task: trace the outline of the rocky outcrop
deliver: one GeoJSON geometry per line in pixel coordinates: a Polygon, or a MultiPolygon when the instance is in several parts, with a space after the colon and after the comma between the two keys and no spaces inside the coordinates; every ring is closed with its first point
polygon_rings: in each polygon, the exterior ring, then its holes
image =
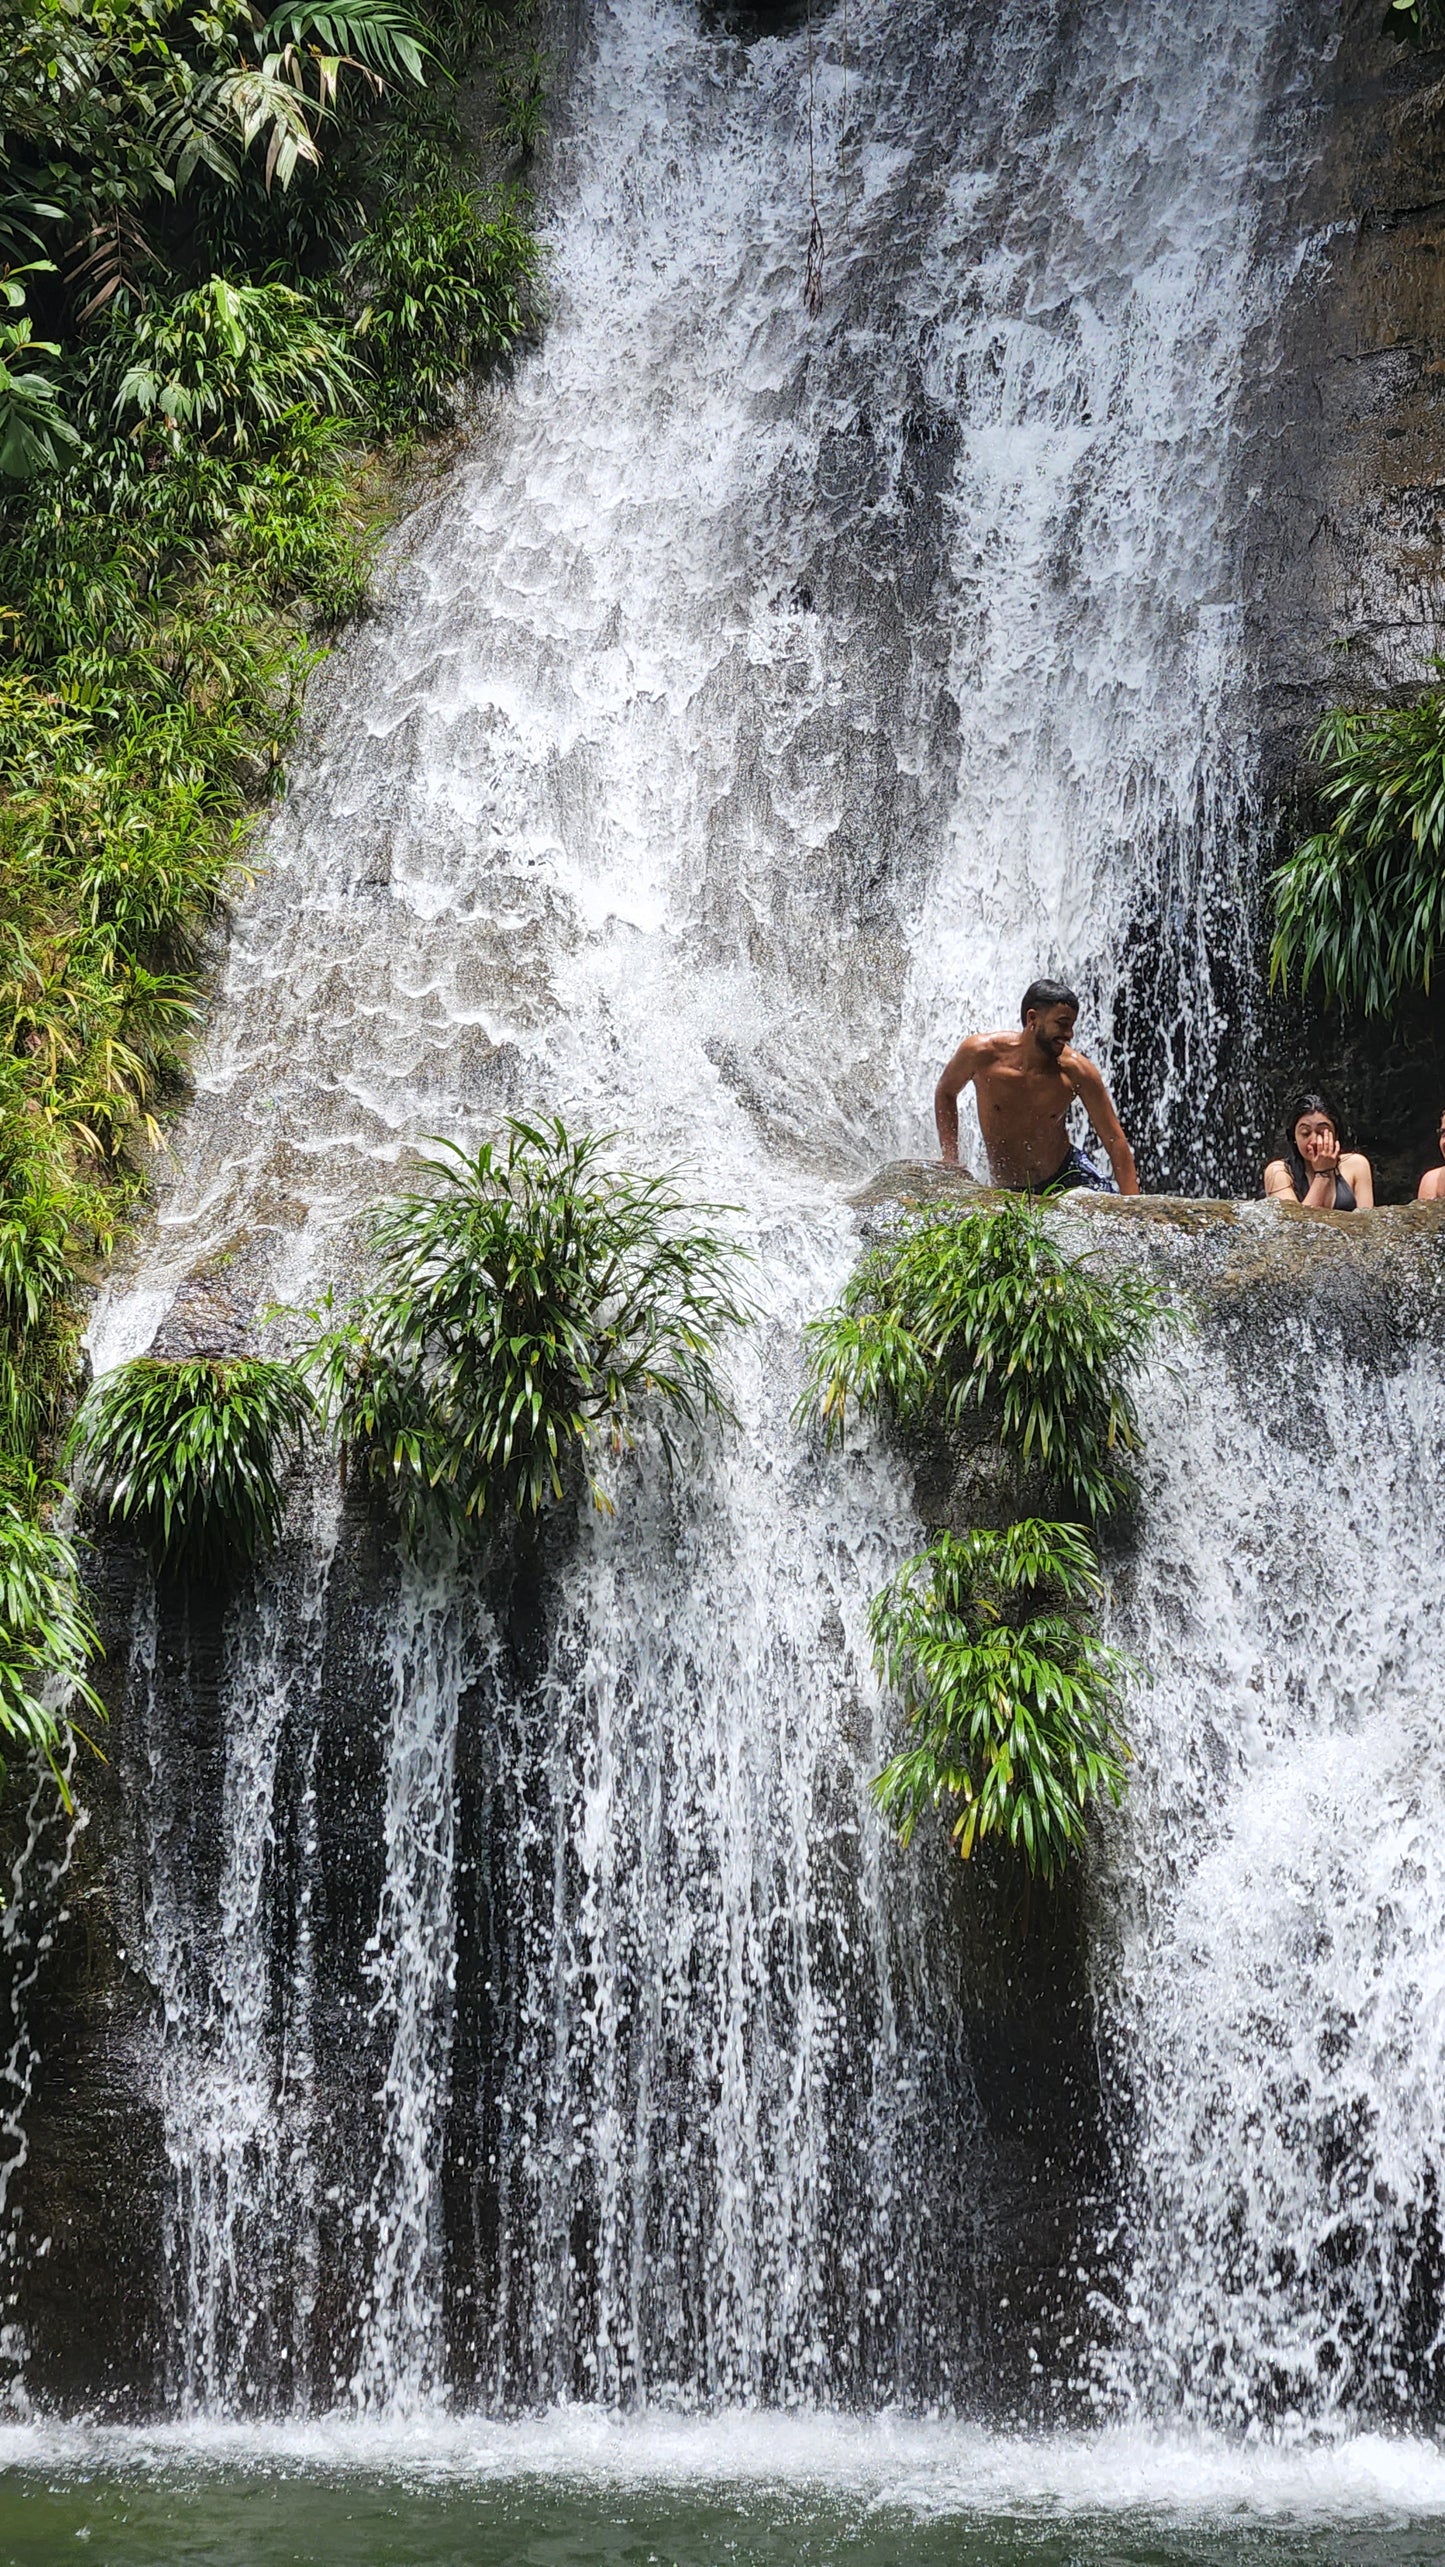
{"type": "MultiPolygon", "coordinates": [[[[1349,0],[1332,38],[1319,20],[1283,30],[1282,42],[1323,46],[1326,60],[1309,84],[1283,85],[1260,149],[1271,150],[1283,125],[1305,118],[1313,144],[1302,192],[1278,194],[1271,251],[1285,288],[1275,357],[1261,356],[1249,474],[1257,493],[1242,587],[1258,692],[1264,784],[1275,805],[1282,854],[1308,813],[1301,796],[1300,755],[1325,705],[1405,699],[1430,679],[1432,657],[1445,647],[1445,48],[1418,50],[1383,33],[1379,0],[1349,0]]],[[[1335,1096],[1376,1169],[1382,1199],[1407,1199],[1435,1153],[1435,1128],[1445,1091],[1445,1008],[1421,998],[1387,1021],[1363,1024],[1331,1009],[1274,1004],[1255,1033],[1254,1093],[1279,1099],[1306,1081],[1335,1096]]]]}
{"type": "Polygon", "coordinates": [[[1325,700],[1393,696],[1420,683],[1445,632],[1445,50],[1418,51],[1383,34],[1378,0],[1350,0],[1307,106],[1286,86],[1274,114],[1279,121],[1307,117],[1316,143],[1301,199],[1278,203],[1274,248],[1288,282],[1279,369],[1258,387],[1258,417],[1267,456],[1246,584],[1275,772],[1291,770],[1300,734],[1325,700]]]}

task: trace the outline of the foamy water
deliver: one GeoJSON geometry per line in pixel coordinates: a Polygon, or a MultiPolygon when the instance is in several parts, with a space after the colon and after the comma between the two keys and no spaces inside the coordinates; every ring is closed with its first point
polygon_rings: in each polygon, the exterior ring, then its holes
{"type": "Polygon", "coordinates": [[[1144,2514],[1162,2521],[1205,2524],[1228,2518],[1295,2524],[1445,2515],[1445,2456],[1428,2440],[1365,2435],[1285,2449],[1128,2432],[1019,2438],[994,2436],[959,2426],[890,2420],[733,2413],[705,2420],[621,2420],[596,2410],[572,2408],[511,2425],[467,2417],[408,2425],[325,2418],[304,2426],[174,2426],[158,2430],[33,2425],[0,2427],[0,2469],[57,2474],[154,2477],[210,2471],[305,2472],[479,2487],[559,2479],[575,2490],[794,2492],[926,2517],[1069,2517],[1144,2514]]]}

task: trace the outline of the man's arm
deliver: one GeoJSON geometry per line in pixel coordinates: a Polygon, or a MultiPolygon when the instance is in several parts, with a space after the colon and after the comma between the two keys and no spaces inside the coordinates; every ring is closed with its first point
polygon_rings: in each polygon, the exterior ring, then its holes
{"type": "Polygon", "coordinates": [[[1071,1063],[1075,1092],[1084,1105],[1093,1128],[1106,1151],[1121,1195],[1137,1195],[1140,1191],[1134,1157],[1101,1074],[1093,1064],[1076,1055],[1071,1063]]]}
{"type": "Polygon", "coordinates": [[[958,1164],[958,1098],[962,1091],[974,1078],[979,1062],[981,1047],[978,1036],[970,1036],[965,1039],[942,1073],[935,1090],[935,1120],[942,1158],[948,1164],[958,1164]]]}

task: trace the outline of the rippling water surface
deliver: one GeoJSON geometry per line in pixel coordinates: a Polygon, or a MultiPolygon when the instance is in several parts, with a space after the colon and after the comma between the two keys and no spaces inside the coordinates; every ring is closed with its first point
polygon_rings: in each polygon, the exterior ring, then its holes
{"type": "Polygon", "coordinates": [[[1006,2561],[1101,2567],[1304,2567],[1380,2567],[1445,2561],[1445,2459],[1430,2443],[1365,2436],[1295,2451],[1118,2435],[1014,2441],[952,2426],[757,2416],[627,2424],[575,2410],[511,2427],[467,2419],[415,2428],[173,2429],[155,2433],[14,2428],[0,2436],[0,2561],[32,2567],[81,2556],[93,2567],[472,2567],[783,2567],[783,2562],[846,2561],[849,2567],[969,2567],[1006,2561]]]}

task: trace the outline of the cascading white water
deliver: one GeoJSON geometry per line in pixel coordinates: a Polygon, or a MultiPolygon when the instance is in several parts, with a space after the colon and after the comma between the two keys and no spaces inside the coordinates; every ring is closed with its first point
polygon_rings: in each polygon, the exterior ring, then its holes
{"type": "Polygon", "coordinates": [[[1439,1763],[1439,1648],[1431,1577],[1445,1488],[1439,1240],[1375,1274],[1373,1298],[1273,1310],[1274,1326],[1239,1328],[1225,1359],[1159,1374],[1147,1406],[1150,1464],[1143,1542],[1127,1576],[1121,1619],[1155,1679],[1136,1699],[1136,1780],[1104,1853],[1101,1995],[1127,2094],[1126,2230],[1104,2376],[1145,2410],[1240,2424],[1408,2414],[1439,2399],[1442,2302],[1440,2204],[1445,2192],[1445,1794],[1439,1763]]]}
{"type": "Polygon", "coordinates": [[[461,1599],[389,1591],[381,1857],[355,2047],[375,2078],[362,2153],[291,2109],[287,2061],[306,2055],[317,1965],[249,1994],[280,1720],[316,1671],[304,1647],[276,1694],[263,1613],[234,1624],[225,1696],[229,1906],[217,1941],[155,1846],[150,1962],[170,2012],[166,2100],[186,2393],[222,2407],[354,2395],[371,2409],[425,2404],[449,2373],[488,2399],[952,2396],[961,2389],[981,2167],[941,1875],[886,1848],[865,1796],[884,1741],[862,1624],[867,1599],[913,1538],[908,1496],[882,1453],[827,1460],[790,1426],[800,1323],[835,1291],[855,1246],[845,1191],[876,1159],[923,1142],[936,1063],[967,1023],[1013,1013],[1020,983],[1051,965],[1083,982],[1105,1050],[1126,964],[1166,1021],[1151,1146],[1176,1158],[1180,1076],[1199,1082],[1220,1022],[1210,956],[1241,941],[1229,832],[1249,798],[1234,585],[1245,499],[1233,444],[1244,340],[1268,296],[1252,259],[1251,142],[1268,93],[1272,0],[1210,0],[1182,26],[1130,5],[1016,12],[863,2],[814,40],[814,137],[828,241],[821,317],[803,308],[810,38],[802,27],[743,46],[679,0],[621,0],[596,12],[559,162],[544,343],[491,405],[473,454],[400,547],[381,609],[317,683],[313,732],[237,923],[205,1060],[139,1294],[101,1315],[96,1344],[131,1352],[186,1276],[268,1249],[270,1293],[297,1294],[345,1259],[342,1235],[428,1133],[476,1137],[517,1104],[618,1131],[630,1156],[688,1163],[755,1253],[762,1319],[737,1359],[739,1426],[675,1489],[648,1462],[554,1572],[540,1678],[519,1686],[461,1599]],[[316,2273],[332,2262],[330,2343],[306,2350],[316,2273]],[[486,2010],[485,2041],[453,2001],[462,1945],[486,2010]]]}
{"type": "Polygon", "coordinates": [[[1248,498],[1233,480],[1246,341],[1270,289],[1257,236],[1258,170],[1280,12],[1271,0],[1229,11],[1143,14],[1087,9],[1046,47],[1033,14],[1008,15],[999,38],[998,94],[1011,74],[1022,106],[996,160],[956,164],[924,265],[938,301],[923,376],[935,413],[958,423],[958,459],[949,501],[952,530],[949,693],[958,710],[958,787],[912,941],[897,1077],[904,1094],[971,1024],[1015,1022],[1019,994],[1042,969],[1061,972],[1085,993],[1085,1038],[1111,1052],[1118,1017],[1129,1018],[1125,1093],[1144,1166],[1202,1192],[1241,1178],[1221,1118],[1228,1031],[1249,1037],[1249,983],[1221,989],[1221,962],[1246,950],[1254,780],[1239,556],[1248,498]]]}
{"type": "MultiPolygon", "coordinates": [[[[167,2149],[173,2174],[165,2247],[174,2297],[174,2391],[183,2413],[214,2408],[237,2379],[309,2369],[307,2337],[316,2284],[317,2210],[311,2124],[315,2098],[309,2031],[314,1989],[310,1907],[314,1889],[315,1697],[324,1644],[327,1591],[339,1525],[335,1494],[322,1491],[299,1585],[290,1558],[263,1571],[232,1622],[221,1684],[227,1734],[213,1922],[197,1889],[197,1848],[175,1823],[182,1750],[162,1704],[155,1593],[148,1580],[141,1593],[131,1651],[145,1752],[139,1832],[147,1857],[143,1881],[144,1963],[164,2003],[162,2050],[167,2149]],[[289,1729],[295,1745],[310,1731],[291,1779],[294,1808],[283,1810],[282,1760],[289,1729]],[[299,1837],[295,1869],[281,1863],[278,1840],[289,1822],[299,1837]],[[281,1903],[293,1893],[297,1907],[282,1926],[281,1903]]],[[[217,1861],[205,1848],[203,1872],[217,1861]]]]}
{"type": "Polygon", "coordinates": [[[350,2387],[363,2409],[416,2408],[436,2398],[445,2379],[439,2277],[443,2249],[440,2180],[450,2047],[450,2001],[455,1985],[455,1766],[458,1715],[483,1641],[468,1650],[469,1586],[458,1576],[408,1564],[387,1645],[390,1702],[383,1816],[385,1866],[380,1915],[364,1961],[374,1993],[373,2020],[385,2025],[387,2057],[382,2091],[384,2143],[371,2183],[364,2226],[372,2241],[371,2280],[362,2311],[362,2359],[350,2387]]]}

